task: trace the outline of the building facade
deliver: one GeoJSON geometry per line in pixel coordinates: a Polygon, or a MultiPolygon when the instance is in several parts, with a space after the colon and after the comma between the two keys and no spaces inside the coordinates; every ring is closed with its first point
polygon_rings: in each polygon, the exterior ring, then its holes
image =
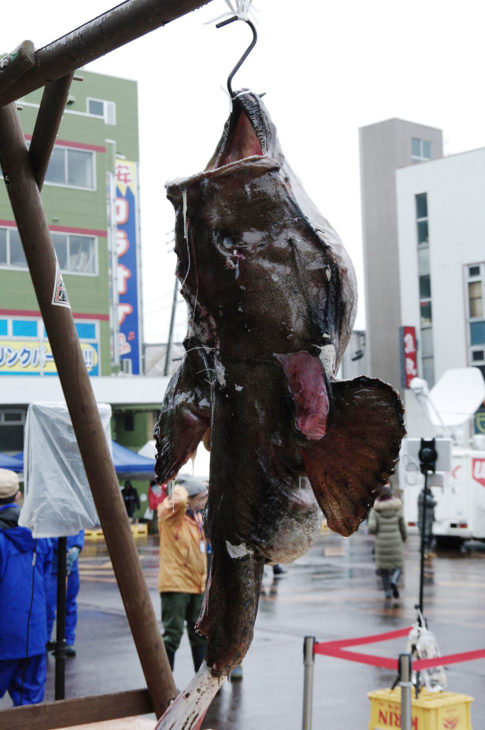
{"type": "Polygon", "coordinates": [[[430,387],[448,370],[453,368],[478,367],[485,379],[485,207],[483,203],[483,191],[485,187],[485,149],[477,149],[396,171],[401,323],[415,330],[417,342],[417,374],[426,380],[430,387]]]}
{"type": "MultiPolygon", "coordinates": [[[[142,373],[142,327],[138,171],[139,157],[137,85],[134,81],[81,70],[73,82],[42,190],[42,198],[62,277],[64,281],[89,375],[102,380],[115,374],[138,375],[142,373]]],[[[36,379],[37,400],[42,400],[46,378],[56,378],[55,366],[3,180],[0,184],[0,384],[10,397],[0,399],[0,450],[9,451],[21,448],[20,435],[28,401],[22,398],[22,381],[36,379]]],[[[144,444],[148,418],[152,427],[153,417],[119,407],[113,419],[120,440],[128,444],[140,427],[143,433],[136,438],[144,444]]],[[[20,121],[29,146],[42,94],[39,89],[18,102],[20,121]]]]}
{"type": "Polygon", "coordinates": [[[401,367],[399,343],[399,333],[402,322],[401,301],[401,285],[398,234],[396,192],[396,170],[429,160],[443,157],[442,130],[397,119],[391,119],[364,127],[359,130],[365,290],[368,372],[371,376],[380,378],[397,388],[401,388],[401,367]]]}
{"type": "MultiPolygon", "coordinates": [[[[91,375],[109,375],[120,369],[137,374],[141,371],[141,325],[137,205],[138,131],[136,82],[82,71],[83,81],[74,81],[45,179],[42,197],[60,268],[67,290],[86,364],[91,375]]],[[[55,373],[55,366],[45,334],[22,248],[5,189],[3,185],[0,191],[0,375],[47,375],[55,373]]],[[[28,146],[31,137],[42,92],[38,90],[21,100],[19,113],[28,146]]]]}

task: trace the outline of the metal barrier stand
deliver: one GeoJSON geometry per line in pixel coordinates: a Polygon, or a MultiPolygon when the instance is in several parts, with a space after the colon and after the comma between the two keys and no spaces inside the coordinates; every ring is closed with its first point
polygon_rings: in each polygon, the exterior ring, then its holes
{"type": "Polygon", "coordinates": [[[411,679],[412,673],[412,664],[411,655],[407,653],[403,653],[399,655],[399,684],[401,688],[401,730],[412,730],[412,703],[411,699],[412,685],[411,679]]]}
{"type": "Polygon", "coordinates": [[[313,685],[314,669],[314,651],[315,637],[307,635],[304,639],[304,645],[303,649],[304,657],[304,677],[303,700],[303,711],[302,730],[312,730],[313,685]]]}

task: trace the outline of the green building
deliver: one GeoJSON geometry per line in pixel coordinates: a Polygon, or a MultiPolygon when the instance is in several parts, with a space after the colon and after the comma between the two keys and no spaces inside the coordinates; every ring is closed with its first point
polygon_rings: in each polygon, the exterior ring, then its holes
{"type": "MultiPolygon", "coordinates": [[[[139,157],[137,83],[133,81],[81,70],[73,82],[42,190],[42,199],[85,360],[98,400],[112,404],[114,438],[128,447],[138,448],[149,439],[164,386],[155,380],[149,393],[149,382],[128,387],[142,375],[142,331],[138,172],[139,157]]],[[[0,451],[21,450],[22,426],[29,401],[62,398],[54,363],[3,180],[0,188],[0,451]]],[[[43,92],[39,89],[18,102],[20,118],[28,146],[43,92]]]]}
{"type": "MultiPolygon", "coordinates": [[[[141,328],[140,323],[138,253],[139,239],[136,215],[138,150],[137,82],[81,71],[82,81],[74,81],[45,180],[42,196],[60,267],[66,286],[88,369],[92,375],[109,375],[121,367],[127,372],[140,373],[141,328]],[[126,219],[131,226],[129,245],[134,249],[135,272],[116,255],[123,250],[123,230],[116,223],[126,219]],[[133,325],[129,331],[124,331],[119,322],[128,310],[132,316],[133,325]],[[126,297],[128,285],[132,287],[130,298],[126,297]],[[131,201],[133,210],[125,211],[131,201]],[[121,181],[117,191],[117,175],[121,181]]],[[[55,372],[49,347],[45,339],[35,296],[6,193],[3,188],[0,192],[0,318],[0,374],[38,375],[55,372]]],[[[34,126],[42,89],[21,100],[19,114],[28,145],[34,126]]]]}

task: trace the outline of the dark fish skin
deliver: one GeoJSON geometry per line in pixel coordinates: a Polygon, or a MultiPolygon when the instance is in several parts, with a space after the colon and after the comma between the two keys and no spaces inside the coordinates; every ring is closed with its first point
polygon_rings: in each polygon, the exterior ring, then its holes
{"type": "Polygon", "coordinates": [[[214,675],[225,675],[243,658],[251,642],[265,562],[290,562],[307,550],[319,529],[319,504],[333,528],[345,535],[355,530],[395,466],[404,429],[402,407],[396,391],[380,381],[368,378],[336,382],[335,375],[352,330],[356,305],[356,285],[352,265],[337,234],[309,200],[282,155],[269,114],[257,95],[243,90],[233,100],[233,109],[216,152],[203,173],[167,186],[176,214],[177,273],[190,311],[186,362],[172,379],[163,404],[157,434],[158,455],[156,470],[162,480],[173,477],[211,424],[211,456],[208,518],[213,550],[211,578],[198,628],[208,636],[207,663],[214,675]]]}
{"type": "Polygon", "coordinates": [[[211,384],[203,376],[209,372],[209,365],[204,350],[193,340],[187,338],[184,343],[187,351],[183,363],[169,383],[154,434],[157,445],[157,459],[155,471],[165,482],[176,476],[181,465],[187,462],[210,427],[210,418],[211,384]]]}

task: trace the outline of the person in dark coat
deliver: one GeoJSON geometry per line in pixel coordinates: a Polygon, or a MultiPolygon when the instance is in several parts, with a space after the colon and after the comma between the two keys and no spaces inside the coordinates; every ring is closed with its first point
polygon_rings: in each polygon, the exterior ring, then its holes
{"type": "Polygon", "coordinates": [[[369,513],[368,524],[369,533],[375,535],[375,556],[376,566],[381,576],[386,598],[399,597],[398,581],[403,567],[403,543],[407,538],[407,533],[402,511],[402,501],[393,495],[390,486],[385,485],[373,508],[369,513]]]}
{"type": "Polygon", "coordinates": [[[14,705],[35,704],[43,701],[46,678],[46,599],[47,585],[51,567],[53,550],[51,541],[46,538],[34,539],[29,529],[18,525],[20,510],[15,502],[20,494],[17,474],[8,470],[0,468],[0,698],[8,691],[14,705]]]}
{"type": "Polygon", "coordinates": [[[418,496],[418,520],[419,534],[422,534],[424,503],[426,499],[426,511],[424,523],[424,552],[426,558],[434,557],[431,552],[433,537],[433,525],[435,518],[434,508],[438,504],[432,493],[431,489],[428,486],[425,490],[424,486],[418,496]]]}
{"type": "Polygon", "coordinates": [[[122,495],[128,515],[131,521],[133,521],[135,510],[140,508],[140,502],[137,490],[132,485],[131,481],[127,480],[124,482],[124,486],[121,490],[122,495]]]}
{"type": "MultiPolygon", "coordinates": [[[[66,647],[66,656],[73,657],[77,654],[74,648],[75,640],[75,631],[77,623],[77,597],[80,587],[78,557],[84,545],[84,529],[77,534],[66,538],[66,570],[67,576],[66,599],[65,633],[66,647]]],[[[47,649],[52,651],[55,647],[55,643],[51,639],[52,631],[57,609],[57,586],[58,564],[58,538],[52,538],[54,552],[53,563],[49,583],[47,599],[47,634],[48,638],[47,649]]]]}

